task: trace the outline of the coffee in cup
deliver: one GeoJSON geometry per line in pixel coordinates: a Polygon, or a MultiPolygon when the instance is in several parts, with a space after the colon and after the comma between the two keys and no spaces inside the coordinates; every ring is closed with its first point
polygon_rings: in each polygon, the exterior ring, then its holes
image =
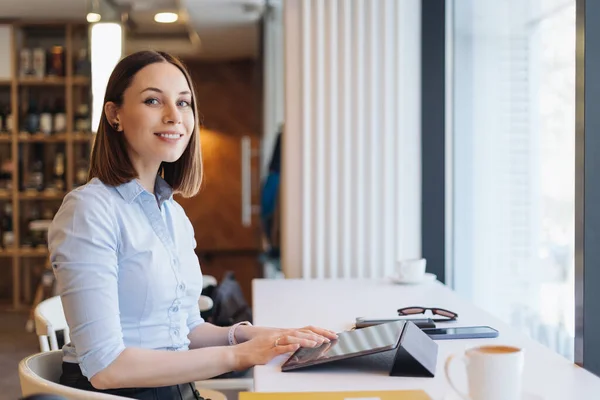
{"type": "Polygon", "coordinates": [[[467,350],[459,359],[463,361],[466,367],[468,383],[468,394],[458,389],[450,377],[451,362],[458,357],[454,354],[446,360],[445,367],[446,376],[453,389],[465,400],[520,400],[522,396],[522,378],[524,363],[524,350],[518,347],[499,345],[486,345],[467,350]]]}

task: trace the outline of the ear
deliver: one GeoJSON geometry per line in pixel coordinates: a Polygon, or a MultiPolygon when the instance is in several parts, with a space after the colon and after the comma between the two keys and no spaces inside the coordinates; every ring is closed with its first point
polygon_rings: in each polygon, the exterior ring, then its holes
{"type": "Polygon", "coordinates": [[[119,109],[117,105],[113,102],[107,102],[104,107],[104,111],[109,122],[111,126],[115,127],[116,123],[120,127],[115,129],[120,132],[122,129],[120,126],[121,122],[119,116],[119,109]]]}

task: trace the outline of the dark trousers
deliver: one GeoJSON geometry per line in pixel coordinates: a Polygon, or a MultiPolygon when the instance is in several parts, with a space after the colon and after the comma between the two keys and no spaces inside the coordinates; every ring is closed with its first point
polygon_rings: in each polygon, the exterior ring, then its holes
{"type": "Polygon", "coordinates": [[[83,375],[78,364],[63,362],[62,367],[63,371],[60,380],[60,384],[78,389],[104,393],[130,398],[142,400],[211,400],[202,398],[196,389],[194,383],[190,383],[154,388],[129,388],[101,390],[94,388],[87,378],[83,375]]]}

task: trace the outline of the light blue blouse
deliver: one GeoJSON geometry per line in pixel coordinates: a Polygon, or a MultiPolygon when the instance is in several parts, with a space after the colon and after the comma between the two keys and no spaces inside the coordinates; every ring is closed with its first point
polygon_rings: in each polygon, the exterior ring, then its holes
{"type": "Polygon", "coordinates": [[[49,229],[48,236],[50,257],[70,332],[71,342],[63,347],[64,361],[78,363],[84,375],[90,378],[113,362],[126,347],[180,351],[187,350],[189,345],[188,333],[203,322],[198,307],[198,300],[202,290],[202,277],[198,259],[194,250],[196,246],[193,228],[183,209],[173,198],[171,188],[161,177],[157,177],[154,195],[145,190],[137,180],[115,187],[106,185],[96,178],[67,194],[49,229]]]}

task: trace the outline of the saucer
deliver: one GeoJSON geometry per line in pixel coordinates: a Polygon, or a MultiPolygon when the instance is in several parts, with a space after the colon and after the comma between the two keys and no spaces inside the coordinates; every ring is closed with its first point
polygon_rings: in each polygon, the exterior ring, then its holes
{"type": "Polygon", "coordinates": [[[436,275],[431,273],[425,273],[422,279],[418,281],[410,280],[403,280],[394,275],[390,276],[389,277],[389,278],[393,283],[398,284],[419,284],[423,283],[432,282],[436,280],[436,275]]]}
{"type": "MultiPolygon", "coordinates": [[[[523,392],[520,400],[543,400],[543,397],[532,393],[527,392],[523,392]]],[[[457,394],[453,392],[451,392],[446,394],[443,398],[443,400],[462,400],[464,399],[457,394]]]]}

